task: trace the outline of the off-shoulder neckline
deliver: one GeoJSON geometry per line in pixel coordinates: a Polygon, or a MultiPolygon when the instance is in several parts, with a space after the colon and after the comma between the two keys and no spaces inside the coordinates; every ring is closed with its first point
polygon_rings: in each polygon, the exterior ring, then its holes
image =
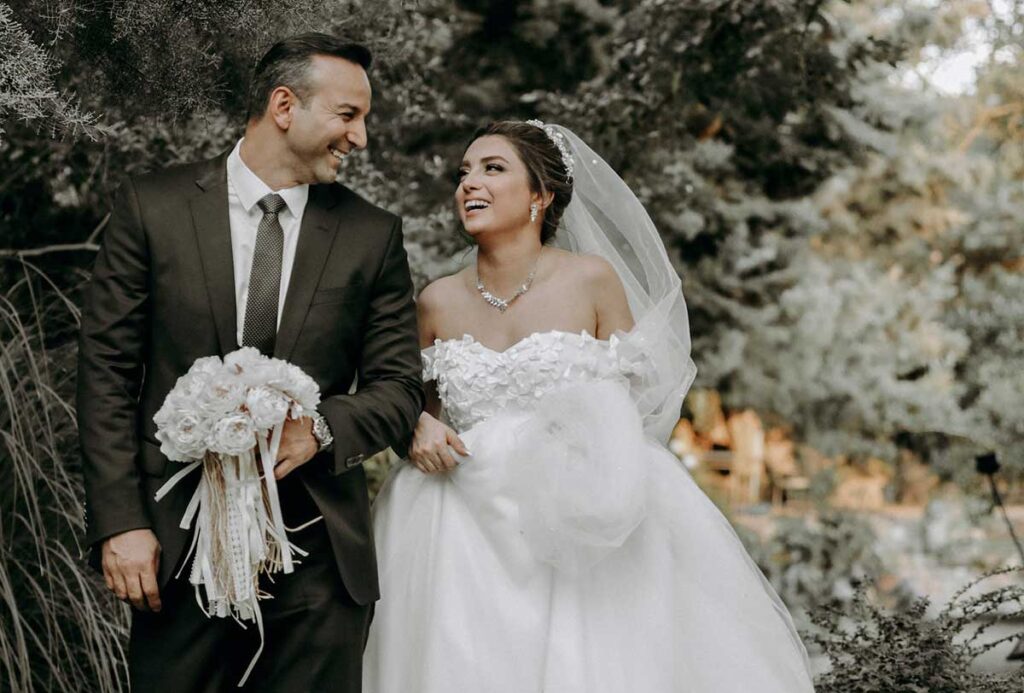
{"type": "Polygon", "coordinates": [[[459,342],[472,343],[489,352],[496,354],[507,354],[521,345],[542,336],[550,335],[576,337],[604,345],[611,345],[613,340],[618,340],[614,334],[610,339],[600,339],[583,330],[578,333],[559,329],[550,329],[552,330],[537,331],[523,337],[501,350],[495,349],[479,341],[472,335],[465,332],[461,338],[456,337],[445,339],[436,338],[431,346],[426,347],[422,351],[426,352],[444,344],[459,342]]]}

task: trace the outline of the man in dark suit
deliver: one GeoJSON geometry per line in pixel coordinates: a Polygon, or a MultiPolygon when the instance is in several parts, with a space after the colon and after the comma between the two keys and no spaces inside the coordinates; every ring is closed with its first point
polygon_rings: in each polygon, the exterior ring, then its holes
{"type": "Polygon", "coordinates": [[[198,358],[250,345],[297,365],[319,382],[323,399],[316,416],[287,423],[275,470],[287,526],[296,527],[323,516],[290,539],[311,554],[291,573],[260,583],[274,598],[262,602],[266,645],[246,688],[279,691],[359,691],[362,650],[378,588],[363,459],[391,445],[403,454],[423,403],[413,290],[398,217],[379,209],[335,181],[341,157],[367,143],[365,119],[370,109],[369,50],[322,34],[304,34],[273,45],[254,70],[245,135],[232,151],[211,160],[126,179],[116,202],[85,298],[80,341],[77,404],[86,491],[87,538],[93,566],[102,570],[108,588],[134,606],[129,655],[130,680],[135,691],[209,691],[233,689],[260,643],[255,626],[244,630],[231,619],[209,618],[199,609],[186,569],[175,578],[192,536],[177,526],[198,482],[197,472],[157,503],[153,493],[181,467],[161,455],[152,417],[180,375],[198,358]]]}

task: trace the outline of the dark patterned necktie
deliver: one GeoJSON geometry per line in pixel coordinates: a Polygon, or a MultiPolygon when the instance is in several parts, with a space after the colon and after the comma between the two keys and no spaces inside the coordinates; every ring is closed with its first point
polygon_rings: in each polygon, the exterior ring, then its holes
{"type": "Polygon", "coordinates": [[[285,206],[285,202],[281,196],[271,193],[260,199],[258,205],[264,213],[258,227],[253,260],[249,280],[248,293],[243,330],[243,346],[255,346],[265,355],[272,356],[276,338],[284,239],[283,232],[277,215],[285,206]]]}

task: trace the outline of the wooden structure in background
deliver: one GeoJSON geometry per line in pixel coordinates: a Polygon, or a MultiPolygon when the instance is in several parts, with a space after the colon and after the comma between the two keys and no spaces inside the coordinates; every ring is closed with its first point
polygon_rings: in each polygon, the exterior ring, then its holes
{"type": "Polygon", "coordinates": [[[687,401],[693,414],[693,420],[682,419],[676,426],[670,448],[680,457],[702,485],[719,489],[731,505],[751,505],[770,499],[773,504],[782,505],[806,494],[809,487],[809,477],[803,473],[796,461],[795,446],[782,429],[772,429],[766,433],[759,417],[752,409],[726,415],[722,408],[719,394],[712,390],[694,390],[687,401]]]}

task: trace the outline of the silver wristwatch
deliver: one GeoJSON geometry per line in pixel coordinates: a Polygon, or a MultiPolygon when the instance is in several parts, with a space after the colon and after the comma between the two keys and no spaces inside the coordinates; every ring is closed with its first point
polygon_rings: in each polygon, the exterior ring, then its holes
{"type": "Polygon", "coordinates": [[[311,415],[313,422],[312,432],[319,445],[319,451],[323,451],[329,448],[332,444],[334,440],[332,433],[325,417],[318,412],[314,411],[311,415]]]}

